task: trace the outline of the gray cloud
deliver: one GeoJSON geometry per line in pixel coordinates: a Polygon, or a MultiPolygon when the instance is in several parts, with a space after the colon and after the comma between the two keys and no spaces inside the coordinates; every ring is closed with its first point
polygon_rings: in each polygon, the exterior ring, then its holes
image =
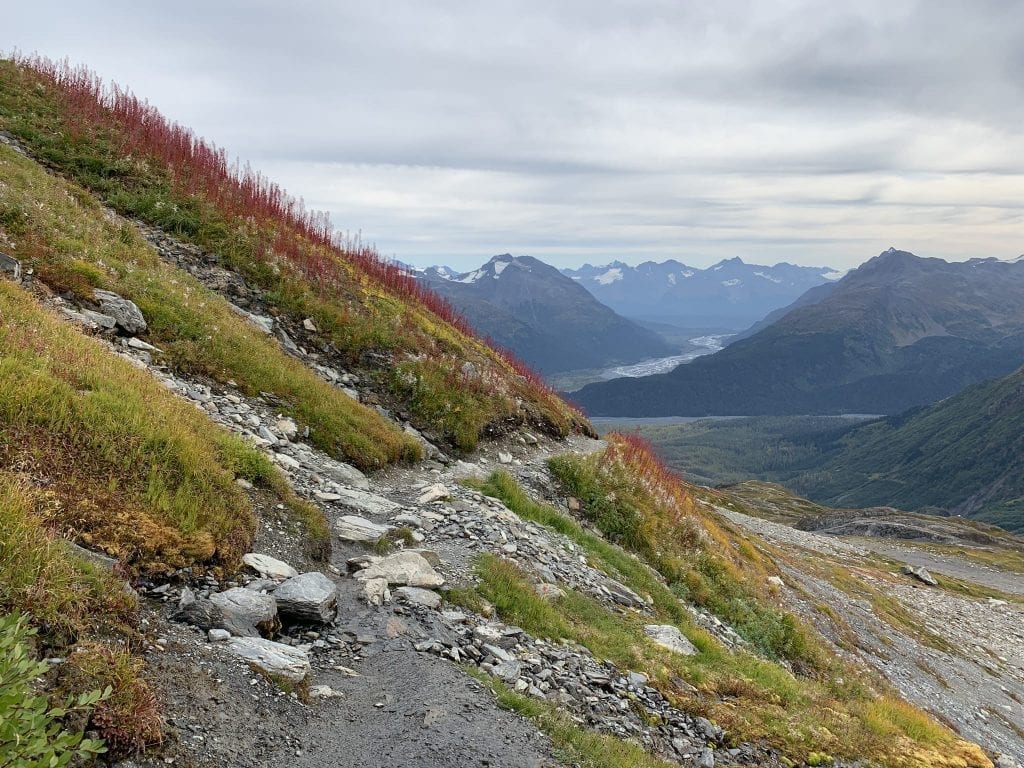
{"type": "Polygon", "coordinates": [[[299,2],[63,3],[41,0],[7,10],[2,45],[81,61],[147,97],[171,116],[266,171],[309,204],[329,210],[340,228],[356,230],[402,261],[470,267],[496,252],[527,252],[557,264],[675,258],[702,266],[727,256],[851,266],[892,244],[945,258],[1018,255],[1022,248],[1024,171],[1024,5],[1008,0],[909,2],[871,0],[848,7],[819,1],[682,3],[672,0],[539,2],[299,2]]]}

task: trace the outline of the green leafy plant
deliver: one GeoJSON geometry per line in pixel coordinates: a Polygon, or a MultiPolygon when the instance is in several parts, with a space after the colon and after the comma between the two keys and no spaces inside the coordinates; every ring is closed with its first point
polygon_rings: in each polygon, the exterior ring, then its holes
{"type": "Polygon", "coordinates": [[[88,714],[96,704],[111,696],[111,689],[89,691],[68,699],[62,706],[52,706],[45,696],[36,695],[32,683],[47,670],[47,665],[32,658],[29,648],[29,640],[35,633],[22,615],[13,614],[0,618],[0,764],[14,768],[57,768],[70,764],[73,759],[88,761],[107,750],[102,741],[85,738],[83,733],[65,730],[62,719],[73,713],[88,714]]]}

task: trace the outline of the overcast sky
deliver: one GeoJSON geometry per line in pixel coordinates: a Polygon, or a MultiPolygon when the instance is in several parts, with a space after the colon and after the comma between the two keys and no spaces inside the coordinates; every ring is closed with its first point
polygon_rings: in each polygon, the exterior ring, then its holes
{"type": "Polygon", "coordinates": [[[148,99],[168,115],[269,174],[312,207],[330,211],[339,230],[359,230],[386,255],[417,265],[443,263],[469,270],[496,253],[530,254],[558,265],[675,258],[700,267],[734,255],[759,264],[780,261],[850,268],[891,245],[946,259],[1018,256],[1024,247],[1024,4],[1014,0],[810,2],[542,0],[520,2],[219,0],[59,2],[31,0],[4,9],[0,46],[84,63],[148,99]]]}

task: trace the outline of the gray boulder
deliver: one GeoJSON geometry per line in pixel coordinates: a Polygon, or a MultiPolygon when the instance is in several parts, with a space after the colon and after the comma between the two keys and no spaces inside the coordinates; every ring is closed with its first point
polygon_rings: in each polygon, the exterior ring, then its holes
{"type": "Polygon", "coordinates": [[[254,637],[271,633],[275,630],[278,609],[274,597],[239,587],[210,595],[210,602],[220,610],[222,617],[221,626],[230,631],[233,635],[254,637]]]}
{"type": "Polygon", "coordinates": [[[938,582],[927,570],[922,567],[914,567],[909,565],[905,565],[901,568],[901,572],[905,575],[909,575],[921,582],[929,586],[937,586],[938,582]]]}
{"type": "Polygon", "coordinates": [[[0,252],[0,273],[9,274],[14,281],[19,281],[21,276],[21,264],[19,260],[0,252]]]}
{"type": "Polygon", "coordinates": [[[307,572],[287,580],[275,590],[273,597],[281,614],[302,622],[328,623],[335,617],[337,606],[337,588],[333,581],[321,572],[307,572]]]}
{"type": "Polygon", "coordinates": [[[644,627],[645,633],[657,644],[671,651],[685,655],[694,655],[698,653],[698,649],[683,635],[677,627],[670,625],[661,625],[651,624],[644,627]]]}
{"type": "Polygon", "coordinates": [[[328,478],[341,485],[364,490],[369,488],[369,481],[365,474],[351,465],[333,460],[326,460],[321,466],[319,471],[328,478]]]}
{"type": "Polygon", "coordinates": [[[389,585],[402,585],[431,588],[441,587],[444,583],[444,578],[437,573],[425,557],[421,553],[410,551],[401,551],[378,560],[356,574],[356,578],[364,581],[377,578],[386,579],[389,585]]]}
{"type": "Polygon", "coordinates": [[[376,542],[386,535],[391,528],[387,525],[376,524],[364,518],[353,515],[346,515],[339,518],[335,523],[335,533],[343,540],[357,542],[376,542]]]}
{"type": "Polygon", "coordinates": [[[417,605],[433,609],[438,609],[441,604],[441,597],[436,592],[418,587],[403,586],[397,588],[394,592],[394,597],[397,601],[412,605],[417,605]]]}
{"type": "Polygon", "coordinates": [[[309,657],[305,651],[283,644],[261,638],[247,637],[237,637],[228,642],[228,649],[242,659],[266,674],[296,683],[302,682],[310,672],[311,667],[309,657]]]}
{"type": "Polygon", "coordinates": [[[401,508],[400,505],[376,494],[350,488],[339,488],[336,495],[340,498],[336,500],[341,504],[352,508],[366,514],[381,516],[389,515],[401,508]]]}
{"type": "Polygon", "coordinates": [[[93,295],[99,304],[103,313],[114,318],[118,327],[122,328],[127,333],[133,335],[147,331],[147,324],[141,311],[136,304],[112,292],[96,289],[93,295]]]}

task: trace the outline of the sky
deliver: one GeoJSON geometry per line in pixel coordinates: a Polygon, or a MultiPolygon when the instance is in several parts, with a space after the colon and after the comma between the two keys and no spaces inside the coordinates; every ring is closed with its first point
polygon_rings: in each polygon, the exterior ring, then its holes
{"type": "Polygon", "coordinates": [[[68,2],[33,0],[4,9],[0,49],[71,59],[142,95],[172,118],[266,173],[310,207],[330,212],[337,229],[360,233],[386,256],[419,266],[444,264],[468,271],[498,253],[528,254],[558,266],[675,259],[700,268],[736,255],[753,264],[791,263],[851,268],[890,246],[951,260],[979,257],[1015,258],[1024,250],[1024,4],[1013,0],[820,2],[720,0],[712,4],[678,0],[354,1],[211,0],[68,2]]]}

